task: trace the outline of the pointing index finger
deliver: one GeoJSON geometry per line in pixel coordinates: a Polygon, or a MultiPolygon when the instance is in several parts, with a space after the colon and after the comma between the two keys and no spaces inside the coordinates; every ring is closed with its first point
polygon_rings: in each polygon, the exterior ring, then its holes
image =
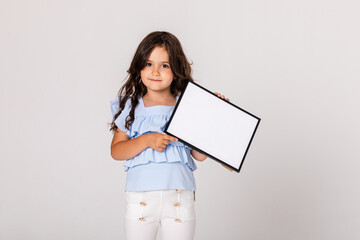
{"type": "Polygon", "coordinates": [[[167,134],[165,139],[173,141],[178,141],[178,139],[169,135],[168,136],[167,134]]]}

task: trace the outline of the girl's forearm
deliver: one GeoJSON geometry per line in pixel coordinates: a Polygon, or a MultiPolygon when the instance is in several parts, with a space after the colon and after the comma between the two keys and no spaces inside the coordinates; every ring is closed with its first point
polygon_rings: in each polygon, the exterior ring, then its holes
{"type": "Polygon", "coordinates": [[[111,155],[114,160],[127,160],[132,158],[136,156],[148,147],[147,138],[146,134],[133,139],[124,141],[121,141],[112,146],[111,151],[111,155]]]}
{"type": "Polygon", "coordinates": [[[200,153],[193,149],[190,151],[190,152],[193,157],[197,160],[200,161],[204,161],[207,157],[207,156],[200,153]]]}

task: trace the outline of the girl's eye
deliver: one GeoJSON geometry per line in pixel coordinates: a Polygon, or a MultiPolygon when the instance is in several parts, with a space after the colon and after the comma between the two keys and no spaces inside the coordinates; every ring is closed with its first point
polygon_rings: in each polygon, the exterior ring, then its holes
{"type": "Polygon", "coordinates": [[[151,66],[151,63],[146,63],[146,66],[151,66]]]}
{"type": "Polygon", "coordinates": [[[169,68],[169,65],[165,64],[161,65],[164,67],[162,68],[169,68]]]}

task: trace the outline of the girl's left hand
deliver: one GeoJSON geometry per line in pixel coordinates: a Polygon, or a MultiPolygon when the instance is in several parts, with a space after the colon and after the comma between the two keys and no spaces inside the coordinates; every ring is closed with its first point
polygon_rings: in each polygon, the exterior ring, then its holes
{"type": "Polygon", "coordinates": [[[225,98],[225,96],[220,94],[220,93],[215,92],[215,93],[217,96],[230,102],[229,98],[225,98]]]}

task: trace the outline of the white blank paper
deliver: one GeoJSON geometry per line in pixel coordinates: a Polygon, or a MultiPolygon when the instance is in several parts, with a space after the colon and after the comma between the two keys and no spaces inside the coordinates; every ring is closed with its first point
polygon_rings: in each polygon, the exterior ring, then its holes
{"type": "Polygon", "coordinates": [[[195,148],[195,150],[199,150],[218,161],[222,162],[239,172],[243,161],[259,123],[260,119],[232,104],[218,97],[213,93],[209,91],[197,84],[189,82],[179,99],[165,132],[176,137],[186,144],[195,148]]]}

